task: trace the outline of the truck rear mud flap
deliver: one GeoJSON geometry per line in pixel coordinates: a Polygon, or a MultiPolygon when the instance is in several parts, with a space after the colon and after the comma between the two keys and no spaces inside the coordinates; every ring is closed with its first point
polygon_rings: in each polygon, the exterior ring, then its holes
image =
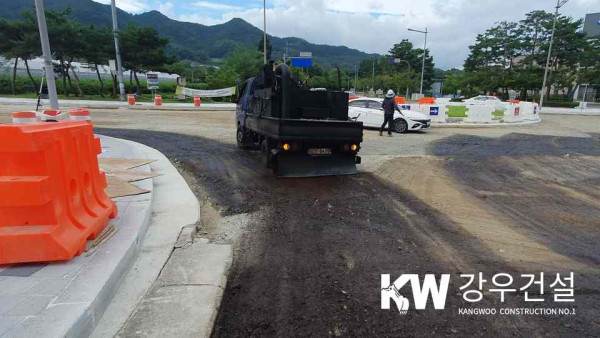
{"type": "Polygon", "coordinates": [[[310,177],[325,176],[348,175],[358,174],[356,163],[360,163],[360,157],[350,154],[326,156],[313,156],[301,154],[280,154],[277,157],[277,168],[276,172],[278,177],[310,177]]]}

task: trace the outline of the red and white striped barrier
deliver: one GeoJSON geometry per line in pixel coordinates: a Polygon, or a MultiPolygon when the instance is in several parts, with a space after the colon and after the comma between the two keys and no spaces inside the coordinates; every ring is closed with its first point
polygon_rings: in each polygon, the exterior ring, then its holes
{"type": "Polygon", "coordinates": [[[76,108],[78,109],[70,110],[69,112],[71,121],[72,120],[84,120],[91,121],[91,118],[89,110],[82,108],[76,108]]]}
{"type": "Polygon", "coordinates": [[[37,113],[32,111],[25,111],[21,112],[13,112],[12,115],[12,120],[13,124],[18,124],[33,123],[37,122],[37,113]]]}

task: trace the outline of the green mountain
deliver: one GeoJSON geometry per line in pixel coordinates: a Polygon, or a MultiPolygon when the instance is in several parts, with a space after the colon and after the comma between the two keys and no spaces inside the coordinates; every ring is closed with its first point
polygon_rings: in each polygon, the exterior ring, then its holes
{"type": "MultiPolygon", "coordinates": [[[[139,25],[151,26],[158,30],[161,36],[170,38],[169,51],[181,59],[196,61],[202,63],[218,63],[230,53],[239,44],[253,48],[257,48],[263,32],[258,28],[241,19],[237,18],[222,24],[210,26],[173,20],[156,11],[152,11],[135,15],[118,9],[119,26],[123,27],[129,22],[139,25]]],[[[289,51],[291,56],[298,55],[298,51],[312,52],[314,61],[325,67],[337,65],[342,68],[351,69],[365,59],[372,59],[377,54],[370,54],[342,46],[336,46],[313,44],[303,39],[291,37],[285,38],[270,36],[273,58],[281,58],[285,52],[286,42],[290,44],[289,51]]],[[[84,24],[91,24],[99,26],[112,24],[110,6],[98,3],[91,0],[44,0],[46,10],[62,10],[70,5],[72,18],[84,24]]],[[[13,19],[19,19],[22,11],[31,11],[35,9],[33,0],[11,0],[5,2],[0,13],[0,18],[13,19]]]]}

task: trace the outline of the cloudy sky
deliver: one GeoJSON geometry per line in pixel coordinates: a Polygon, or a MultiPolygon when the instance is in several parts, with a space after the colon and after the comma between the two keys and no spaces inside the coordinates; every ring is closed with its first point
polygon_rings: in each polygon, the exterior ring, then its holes
{"type": "MultiPolygon", "coordinates": [[[[432,51],[437,68],[461,67],[468,53],[468,46],[473,43],[476,35],[484,31],[496,22],[507,20],[518,21],[524,18],[525,13],[538,9],[553,11],[557,0],[271,0],[267,0],[267,29],[269,34],[281,37],[293,36],[303,38],[313,43],[347,46],[367,52],[386,53],[394,43],[406,38],[418,46],[423,45],[423,35],[407,31],[408,27],[420,30],[427,28],[431,33],[428,37],[428,48],[432,51]]],[[[134,14],[156,9],[172,19],[211,25],[225,22],[235,17],[240,17],[258,27],[262,27],[262,0],[225,0],[221,1],[171,0],[115,0],[118,7],[134,14]]],[[[571,0],[561,9],[561,13],[581,19],[587,13],[600,12],[600,0],[571,0]]],[[[111,0],[93,0],[108,4],[111,0]]]]}

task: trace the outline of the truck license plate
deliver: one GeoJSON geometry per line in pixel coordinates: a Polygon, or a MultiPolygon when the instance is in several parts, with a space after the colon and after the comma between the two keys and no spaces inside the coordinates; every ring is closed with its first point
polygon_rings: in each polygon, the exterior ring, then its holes
{"type": "Polygon", "coordinates": [[[309,148],[308,150],[308,154],[311,155],[317,156],[322,155],[331,155],[332,153],[331,148],[309,148]]]}

